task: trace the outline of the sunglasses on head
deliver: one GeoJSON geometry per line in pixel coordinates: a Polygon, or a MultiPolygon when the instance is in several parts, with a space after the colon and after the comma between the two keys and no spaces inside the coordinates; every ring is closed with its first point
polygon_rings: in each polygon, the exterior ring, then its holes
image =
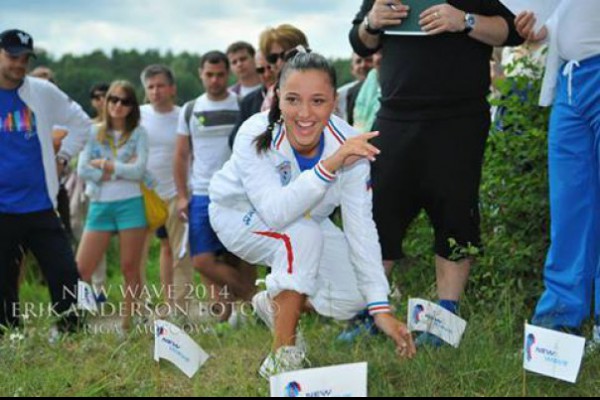
{"type": "Polygon", "coordinates": [[[130,107],[134,105],[132,100],[131,99],[121,98],[117,96],[111,95],[107,97],[107,101],[112,104],[115,105],[119,103],[123,106],[126,107],[130,107]]]}

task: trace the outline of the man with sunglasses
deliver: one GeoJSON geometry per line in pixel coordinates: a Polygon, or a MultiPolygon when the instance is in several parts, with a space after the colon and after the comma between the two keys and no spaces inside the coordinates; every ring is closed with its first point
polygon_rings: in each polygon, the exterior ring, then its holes
{"type": "Polygon", "coordinates": [[[69,310],[77,303],[75,297],[78,275],[71,245],[55,211],[58,188],[57,161],[60,169],[83,148],[91,123],[83,110],[54,85],[46,81],[25,76],[29,61],[33,55],[33,38],[21,30],[12,29],[0,33],[0,270],[0,330],[20,326],[19,302],[17,282],[18,272],[19,244],[24,243],[37,258],[50,289],[53,311],[61,316],[56,327],[63,332],[75,329],[78,322],[77,315],[69,310]],[[56,125],[65,126],[69,131],[56,158],[52,143],[52,128],[56,125]]]}
{"type": "MultiPolygon", "coordinates": [[[[77,176],[75,171],[71,181],[67,182],[67,186],[70,190],[72,221],[72,226],[74,234],[78,242],[81,241],[89,205],[89,198],[84,195],[85,187],[85,182],[77,176]]],[[[93,124],[97,124],[102,122],[103,116],[109,84],[104,82],[93,84],[89,91],[90,101],[96,115],[92,120],[93,124]]],[[[107,298],[105,287],[107,276],[107,264],[106,255],[104,255],[92,277],[92,284],[96,294],[96,298],[99,303],[106,302],[107,298]]]]}
{"type": "Polygon", "coordinates": [[[108,91],[109,85],[106,83],[98,83],[93,85],[90,89],[90,98],[91,104],[94,109],[96,113],[96,116],[93,120],[94,123],[99,123],[101,121],[106,99],[106,94],[108,91]]]}
{"type": "Polygon", "coordinates": [[[255,114],[261,112],[261,108],[265,98],[270,89],[274,87],[277,78],[271,66],[266,60],[262,52],[258,51],[255,56],[256,72],[260,78],[262,84],[260,88],[247,95],[240,104],[240,115],[230,137],[230,147],[232,148],[238,131],[242,124],[248,119],[255,114]]]}

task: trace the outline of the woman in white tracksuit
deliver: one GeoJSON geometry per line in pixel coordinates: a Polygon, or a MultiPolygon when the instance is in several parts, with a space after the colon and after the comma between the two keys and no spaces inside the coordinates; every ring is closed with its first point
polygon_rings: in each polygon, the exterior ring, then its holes
{"type": "Polygon", "coordinates": [[[389,286],[384,273],[378,235],[372,217],[372,197],[370,183],[370,163],[380,151],[368,143],[377,133],[358,134],[342,120],[334,116],[336,79],[332,66],[319,54],[299,53],[287,63],[281,73],[276,102],[269,114],[256,114],[242,126],[237,137],[232,158],[212,179],[209,191],[211,202],[209,211],[211,223],[221,242],[233,253],[252,264],[268,265],[273,269],[267,279],[267,291],[257,295],[253,302],[260,317],[274,330],[275,340],[273,350],[261,368],[261,374],[266,377],[274,373],[301,368],[305,353],[296,343],[296,329],[302,311],[313,310],[324,316],[347,320],[368,307],[378,327],[394,340],[402,356],[412,357],[415,351],[411,336],[405,326],[392,315],[388,298],[389,286]],[[336,227],[328,218],[337,206],[341,206],[344,231],[336,227]]]}

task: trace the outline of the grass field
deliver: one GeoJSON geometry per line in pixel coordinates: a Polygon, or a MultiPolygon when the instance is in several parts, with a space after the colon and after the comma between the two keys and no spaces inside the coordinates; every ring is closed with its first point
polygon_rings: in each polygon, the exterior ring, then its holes
{"type": "MultiPolygon", "coordinates": [[[[203,325],[191,335],[212,357],[191,381],[168,362],[161,362],[160,367],[152,360],[153,338],[151,333],[133,332],[126,337],[110,334],[76,334],[53,344],[48,343],[49,320],[27,320],[25,339],[12,341],[7,337],[0,341],[0,396],[50,396],[268,396],[268,383],[257,376],[257,369],[270,348],[271,338],[267,329],[251,318],[240,330],[215,330],[213,325],[203,325]]],[[[600,392],[600,353],[586,357],[578,385],[572,385],[529,374],[524,378],[521,351],[524,319],[531,311],[512,293],[499,298],[496,304],[483,308],[470,305],[468,299],[463,304],[463,314],[470,323],[460,349],[422,350],[412,362],[396,359],[392,344],[379,337],[365,337],[353,345],[338,344],[334,340],[344,325],[312,316],[303,319],[302,326],[309,345],[308,356],[314,367],[365,361],[369,364],[369,395],[374,396],[594,396],[600,392]]],[[[433,297],[429,276],[415,268],[406,274],[412,284],[402,286],[403,297],[397,301],[399,315],[405,315],[406,300],[412,295],[433,297]]],[[[47,289],[29,279],[22,289],[22,301],[36,302],[47,300],[47,289]]],[[[157,264],[151,263],[149,267],[149,282],[158,280],[157,264]]],[[[115,271],[110,279],[115,284],[120,282],[120,274],[115,271]]],[[[155,246],[151,259],[157,260],[155,246]]]]}

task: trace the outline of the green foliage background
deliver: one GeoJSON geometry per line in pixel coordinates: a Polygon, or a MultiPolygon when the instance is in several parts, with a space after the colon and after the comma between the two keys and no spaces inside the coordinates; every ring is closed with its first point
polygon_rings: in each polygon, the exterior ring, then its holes
{"type": "MultiPolygon", "coordinates": [[[[147,65],[159,63],[169,66],[174,72],[178,89],[178,96],[177,103],[181,105],[201,94],[204,90],[198,76],[198,70],[200,54],[185,53],[175,54],[168,52],[163,54],[155,50],[149,50],[144,52],[120,50],[115,49],[109,55],[99,50],[82,56],[66,55],[57,59],[44,52],[38,53],[38,58],[33,60],[31,69],[41,65],[49,67],[54,71],[57,85],[77,102],[91,115],[92,111],[89,98],[89,90],[92,85],[99,82],[109,83],[115,80],[125,79],[131,82],[136,86],[138,96],[141,101],[144,97],[143,88],[140,81],[140,73],[147,65]]],[[[342,84],[352,80],[349,59],[332,60],[338,73],[338,81],[342,84]]]]}

